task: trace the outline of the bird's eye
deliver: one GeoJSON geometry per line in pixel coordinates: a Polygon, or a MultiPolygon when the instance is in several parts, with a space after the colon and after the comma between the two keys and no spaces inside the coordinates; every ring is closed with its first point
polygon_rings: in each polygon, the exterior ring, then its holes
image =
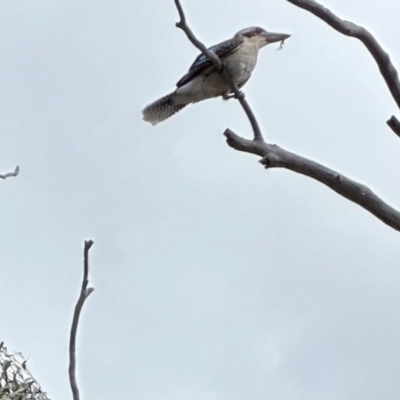
{"type": "Polygon", "coordinates": [[[259,28],[256,28],[256,33],[259,34],[263,31],[259,28]]]}

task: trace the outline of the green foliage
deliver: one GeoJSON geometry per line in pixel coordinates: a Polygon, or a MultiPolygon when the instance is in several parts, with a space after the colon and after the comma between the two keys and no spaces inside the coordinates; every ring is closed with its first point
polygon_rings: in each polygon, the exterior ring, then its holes
{"type": "Polygon", "coordinates": [[[40,386],[27,369],[26,361],[20,353],[9,353],[3,343],[2,341],[0,344],[0,400],[49,400],[46,393],[41,390],[40,386]]]}

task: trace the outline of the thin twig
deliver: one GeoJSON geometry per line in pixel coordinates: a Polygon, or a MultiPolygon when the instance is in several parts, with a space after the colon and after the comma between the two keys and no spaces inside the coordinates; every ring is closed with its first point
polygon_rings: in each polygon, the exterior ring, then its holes
{"type": "MultiPolygon", "coordinates": [[[[286,0],[290,3],[310,12],[324,21],[333,28],[344,35],[356,38],[362,42],[375,60],[391,94],[397,105],[400,109],[400,83],[398,73],[387,52],[386,52],[375,38],[367,29],[352,22],[341,19],[330,10],[314,0],[286,0]]],[[[392,129],[394,129],[392,125],[388,124],[392,129]]],[[[397,135],[398,131],[394,130],[397,135]]],[[[391,118],[395,118],[393,115],[391,118]]]]}
{"type": "Polygon", "coordinates": [[[393,116],[387,121],[387,125],[392,129],[394,133],[400,137],[400,121],[394,116],[393,116]]]}
{"type": "Polygon", "coordinates": [[[175,4],[179,14],[180,21],[175,24],[175,26],[183,30],[192,44],[200,50],[205,56],[211,60],[219,71],[222,71],[223,67],[222,63],[218,56],[214,52],[210,50],[202,43],[197,39],[191,30],[188,26],[186,22],[186,18],[182,7],[179,0],[175,0],[175,4]]]}
{"type": "Polygon", "coordinates": [[[249,120],[253,130],[254,140],[262,142],[263,138],[258,122],[247,101],[244,94],[237,86],[228,70],[217,55],[196,38],[192,31],[187,24],[184,12],[179,0],[174,0],[180,17],[180,21],[176,23],[176,27],[182,29],[191,43],[203,53],[205,57],[209,58],[213,63],[217,70],[220,71],[223,78],[230,87],[235,96],[234,97],[239,101],[249,120]]]}
{"type": "Polygon", "coordinates": [[[70,384],[73,395],[73,400],[79,400],[80,396],[78,387],[76,379],[76,338],[79,319],[81,311],[83,307],[85,301],[93,291],[93,288],[88,288],[89,260],[89,251],[92,246],[94,242],[92,240],[88,240],[84,242],[84,270],[82,284],[80,294],[74,310],[73,320],[70,333],[69,354],[69,372],[70,384]]]}
{"type": "Polygon", "coordinates": [[[6,179],[10,177],[14,177],[18,176],[18,175],[20,171],[19,166],[16,166],[15,170],[12,172],[1,175],[0,176],[1,179],[6,179]]]}

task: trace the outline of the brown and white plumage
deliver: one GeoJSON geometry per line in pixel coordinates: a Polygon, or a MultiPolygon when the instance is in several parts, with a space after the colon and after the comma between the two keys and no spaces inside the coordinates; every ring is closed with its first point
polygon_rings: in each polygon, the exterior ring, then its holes
{"type": "MultiPolygon", "coordinates": [[[[177,82],[175,91],[157,100],[144,108],[143,113],[143,119],[153,125],[155,125],[170,117],[190,103],[195,103],[210,98],[227,95],[231,90],[211,61],[204,54],[200,54],[195,60],[185,75],[177,82]]],[[[230,72],[236,84],[240,87],[244,85],[249,79],[257,61],[258,51],[267,44],[282,41],[288,38],[291,35],[275,33],[270,33],[259,27],[250,27],[242,30],[236,33],[234,37],[209,48],[218,55],[230,72]]]]}

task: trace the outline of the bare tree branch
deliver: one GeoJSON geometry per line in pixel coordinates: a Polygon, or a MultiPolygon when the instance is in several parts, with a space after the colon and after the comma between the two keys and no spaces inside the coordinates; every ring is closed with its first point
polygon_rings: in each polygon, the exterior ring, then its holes
{"type": "Polygon", "coordinates": [[[254,154],[262,157],[261,163],[267,168],[284,168],[312,178],[324,184],[339,194],[351,201],[359,205],[374,215],[383,222],[399,232],[400,230],[400,212],[395,209],[386,203],[376,195],[373,191],[363,184],[354,181],[341,174],[326,167],[316,162],[290,152],[278,146],[252,140],[248,140],[238,136],[228,128],[223,134],[226,136],[228,145],[237,150],[254,154]]]}
{"type": "Polygon", "coordinates": [[[84,242],[84,270],[82,284],[80,294],[74,310],[73,320],[70,333],[69,354],[70,361],[69,366],[69,372],[70,384],[73,395],[73,400],[79,400],[80,396],[78,387],[76,379],[76,338],[79,319],[81,311],[83,307],[85,301],[93,291],[94,289],[90,287],[87,287],[89,282],[88,278],[89,270],[89,251],[92,246],[94,242],[92,240],[88,240],[84,242]]]}
{"type": "MultiPolygon", "coordinates": [[[[333,28],[344,35],[356,38],[360,40],[368,50],[375,60],[384,79],[397,105],[400,110],[400,83],[397,70],[391,61],[389,54],[386,52],[375,38],[367,29],[352,22],[341,19],[330,10],[314,0],[286,0],[290,3],[310,12],[324,21],[333,28]]],[[[399,123],[394,115],[387,122],[388,126],[400,137],[399,123]],[[396,120],[397,124],[391,123],[396,120]]]]}
{"type": "Polygon", "coordinates": [[[394,133],[400,137],[400,121],[394,116],[393,116],[387,121],[387,125],[392,129],[394,133]]]}
{"type": "Polygon", "coordinates": [[[0,179],[6,179],[10,177],[14,177],[18,176],[18,175],[20,171],[19,166],[16,166],[15,170],[12,172],[1,175],[0,174],[0,179]]]}
{"type": "Polygon", "coordinates": [[[216,68],[220,71],[222,76],[226,83],[230,86],[235,98],[239,101],[247,116],[252,126],[255,141],[262,141],[263,137],[258,122],[247,101],[244,94],[237,86],[228,70],[217,55],[197,39],[187,24],[184,12],[179,0],[174,0],[180,17],[180,21],[176,23],[176,27],[182,29],[192,44],[197,48],[208,58],[213,62],[216,68]]]}
{"type": "MultiPolygon", "coordinates": [[[[386,203],[365,185],[354,181],[341,174],[330,169],[320,164],[290,152],[276,145],[269,144],[264,141],[260,131],[259,135],[254,128],[253,119],[258,128],[258,123],[246,101],[246,108],[242,102],[245,98],[238,97],[252,125],[254,136],[253,140],[249,140],[239,136],[229,129],[225,130],[224,135],[226,136],[228,145],[236,150],[253,154],[263,157],[260,163],[266,168],[284,168],[312,178],[324,184],[342,196],[359,205],[371,213],[383,222],[394,229],[400,232],[400,212],[395,209],[386,203]],[[251,112],[246,112],[248,108],[251,112]]],[[[206,56],[212,60],[217,68],[220,68],[221,60],[215,61],[213,53],[206,49],[204,45],[199,42],[187,25],[184,13],[179,0],[175,0],[181,20],[175,25],[184,31],[191,42],[206,56]]],[[[322,7],[312,0],[287,0],[295,4],[305,6],[305,4],[322,7]]],[[[337,18],[326,9],[327,16],[336,24],[337,18]]],[[[396,124],[400,123],[395,117],[391,117],[390,124],[396,124]]],[[[349,34],[347,31],[342,33],[349,34]]],[[[397,74],[395,77],[397,83],[397,74]]],[[[317,8],[317,12],[321,11],[317,8]]]]}

